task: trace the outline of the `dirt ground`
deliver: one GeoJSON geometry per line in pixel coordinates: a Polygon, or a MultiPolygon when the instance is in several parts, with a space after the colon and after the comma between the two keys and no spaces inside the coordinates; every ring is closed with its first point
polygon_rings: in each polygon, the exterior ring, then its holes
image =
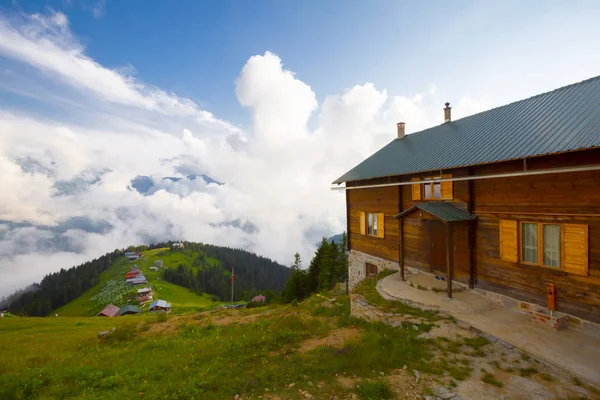
{"type": "Polygon", "coordinates": [[[352,341],[357,341],[361,335],[361,331],[356,328],[341,328],[331,332],[331,334],[323,338],[308,339],[302,342],[298,351],[307,352],[321,346],[329,346],[338,348],[342,348],[345,342],[352,341]]]}

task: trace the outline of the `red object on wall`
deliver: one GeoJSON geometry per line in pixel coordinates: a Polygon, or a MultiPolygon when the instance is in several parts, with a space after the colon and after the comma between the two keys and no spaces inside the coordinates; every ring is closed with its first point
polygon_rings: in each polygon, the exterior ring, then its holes
{"type": "Polygon", "coordinates": [[[556,310],[555,309],[555,294],[556,290],[555,285],[554,283],[551,283],[547,284],[547,308],[552,311],[556,310]]]}

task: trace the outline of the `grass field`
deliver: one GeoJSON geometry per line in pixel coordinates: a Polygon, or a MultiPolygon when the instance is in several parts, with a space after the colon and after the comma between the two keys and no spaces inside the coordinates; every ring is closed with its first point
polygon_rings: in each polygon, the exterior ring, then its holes
{"type": "MultiPolygon", "coordinates": [[[[124,258],[120,258],[110,267],[100,275],[99,284],[85,292],[82,296],[56,310],[52,314],[57,313],[61,316],[77,317],[82,316],[95,316],[102,308],[97,306],[90,298],[100,292],[103,286],[111,279],[124,279],[124,275],[134,264],[138,265],[148,280],[158,298],[169,301],[172,306],[172,312],[176,314],[201,311],[209,307],[216,306],[223,303],[212,301],[212,296],[205,294],[200,296],[186,288],[161,280],[161,271],[150,271],[149,269],[157,259],[164,259],[156,255],[169,249],[156,249],[144,252],[144,256],[135,262],[131,262],[124,258]]],[[[179,252],[164,258],[165,265],[182,262],[191,262],[189,257],[183,257],[179,252]]]]}
{"type": "Polygon", "coordinates": [[[354,387],[345,387],[336,380],[336,374],[360,374],[372,376],[370,365],[377,365],[383,371],[405,364],[423,369],[427,349],[415,339],[417,332],[407,328],[400,337],[391,327],[349,320],[349,299],[343,296],[331,307],[322,307],[322,299],[314,297],[296,307],[277,305],[254,309],[209,311],[201,314],[172,316],[165,322],[159,322],[156,315],[142,315],[108,319],[98,318],[11,318],[0,321],[0,398],[37,398],[116,399],[139,397],[167,399],[230,399],[236,394],[263,393],[266,389],[271,393],[279,392],[292,399],[305,398],[296,390],[290,391],[290,384],[307,386],[318,399],[329,393],[353,392],[354,387]],[[358,334],[339,348],[316,345],[302,352],[303,342],[325,338],[336,329],[349,329],[358,334]],[[115,326],[116,332],[99,340],[97,332],[115,326]]]}
{"type": "Polygon", "coordinates": [[[66,398],[71,399],[233,399],[236,394],[245,399],[354,399],[367,400],[416,399],[435,394],[440,385],[457,389],[464,384],[473,388],[470,394],[482,394],[476,399],[501,398],[526,398],[532,390],[543,392],[550,385],[565,396],[549,396],[543,398],[581,399],[582,383],[575,386],[540,364],[534,370],[531,361],[470,332],[454,338],[430,336],[435,330],[460,329],[450,320],[442,316],[384,300],[373,291],[377,280],[368,278],[356,291],[385,311],[395,310],[407,315],[401,325],[397,327],[350,318],[350,299],[342,293],[330,293],[331,300],[314,295],[297,305],[273,305],[251,309],[229,310],[220,309],[174,316],[144,314],[114,318],[0,318],[0,399],[66,398]],[[99,339],[97,332],[112,328],[116,331],[99,339]],[[522,369],[529,374],[517,376],[522,369]]]}

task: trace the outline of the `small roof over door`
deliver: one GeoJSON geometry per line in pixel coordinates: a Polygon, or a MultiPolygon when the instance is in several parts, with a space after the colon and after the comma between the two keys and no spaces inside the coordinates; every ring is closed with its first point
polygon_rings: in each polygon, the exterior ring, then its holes
{"type": "Polygon", "coordinates": [[[470,214],[463,210],[457,208],[446,202],[440,201],[433,201],[431,202],[427,202],[415,204],[406,210],[394,216],[393,219],[401,219],[410,214],[416,211],[423,211],[434,216],[435,217],[446,223],[451,223],[475,220],[478,216],[470,214]]]}

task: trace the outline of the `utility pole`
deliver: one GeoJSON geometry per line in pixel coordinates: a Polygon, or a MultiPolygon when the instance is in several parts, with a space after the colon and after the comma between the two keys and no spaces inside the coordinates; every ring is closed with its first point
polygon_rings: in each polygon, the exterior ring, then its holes
{"type": "Polygon", "coordinates": [[[234,269],[232,266],[232,271],[231,288],[231,303],[233,303],[233,298],[234,282],[234,269]]]}

